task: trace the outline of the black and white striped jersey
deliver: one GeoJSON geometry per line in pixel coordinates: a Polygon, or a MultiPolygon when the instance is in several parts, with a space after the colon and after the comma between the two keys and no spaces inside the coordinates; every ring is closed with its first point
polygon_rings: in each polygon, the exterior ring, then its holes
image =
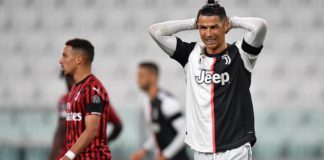
{"type": "Polygon", "coordinates": [[[159,89],[157,96],[149,102],[145,108],[146,117],[150,124],[152,133],[151,139],[148,139],[144,145],[144,148],[148,149],[152,149],[155,143],[159,150],[167,159],[182,160],[188,160],[185,150],[185,143],[183,142],[184,138],[185,130],[185,119],[183,113],[183,109],[178,100],[172,95],[168,92],[164,90],[159,89]]]}
{"type": "Polygon", "coordinates": [[[233,44],[229,44],[226,50],[219,54],[211,55],[206,52],[203,42],[194,42],[190,43],[184,42],[177,37],[177,45],[176,50],[171,57],[180,63],[185,69],[187,82],[186,87],[186,122],[187,130],[185,138],[186,143],[190,145],[194,150],[202,152],[220,152],[235,148],[249,142],[253,145],[256,140],[254,125],[254,117],[252,101],[250,91],[251,77],[251,73],[262,47],[256,48],[250,45],[243,40],[233,44]]]}

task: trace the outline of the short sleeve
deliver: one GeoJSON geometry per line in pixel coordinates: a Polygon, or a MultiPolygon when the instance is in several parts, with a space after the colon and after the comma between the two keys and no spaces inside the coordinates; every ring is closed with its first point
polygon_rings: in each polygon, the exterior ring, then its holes
{"type": "Polygon", "coordinates": [[[243,51],[249,54],[254,55],[259,55],[259,54],[261,51],[263,47],[264,46],[256,47],[255,47],[249,44],[243,39],[241,47],[243,51]]]}
{"type": "Polygon", "coordinates": [[[182,116],[183,110],[180,104],[180,102],[179,102],[175,99],[170,99],[163,101],[162,105],[164,106],[161,107],[164,114],[170,121],[172,121],[182,116]]]}
{"type": "Polygon", "coordinates": [[[244,40],[238,41],[235,44],[239,51],[239,52],[244,64],[244,67],[250,72],[252,72],[253,69],[257,60],[258,56],[261,51],[263,47],[263,46],[257,48],[252,46],[249,44],[243,39],[244,40]]]}
{"type": "Polygon", "coordinates": [[[196,44],[196,42],[192,42],[190,43],[184,42],[179,38],[177,36],[177,44],[176,49],[174,53],[171,57],[173,59],[180,63],[182,66],[183,67],[187,64],[189,56],[190,56],[190,54],[194,48],[196,44]]]}
{"type": "Polygon", "coordinates": [[[104,109],[105,99],[102,92],[103,92],[103,89],[99,87],[95,87],[89,86],[86,91],[86,104],[85,104],[87,115],[101,115],[104,109]]]}

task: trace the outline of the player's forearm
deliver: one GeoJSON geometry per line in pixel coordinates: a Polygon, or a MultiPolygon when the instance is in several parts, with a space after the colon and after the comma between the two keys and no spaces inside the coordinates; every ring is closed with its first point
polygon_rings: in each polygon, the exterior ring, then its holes
{"type": "Polygon", "coordinates": [[[261,47],[263,44],[264,40],[266,36],[267,30],[267,23],[264,19],[251,17],[231,17],[230,20],[230,24],[232,28],[240,28],[244,29],[248,31],[249,32],[245,34],[244,39],[247,43],[255,47],[261,47]]]}
{"type": "Polygon", "coordinates": [[[171,56],[172,56],[176,48],[177,42],[176,36],[172,36],[175,34],[181,31],[192,30],[196,28],[195,19],[185,19],[187,20],[182,20],[170,21],[154,24],[149,27],[149,32],[151,36],[164,51],[171,56]]]}
{"type": "Polygon", "coordinates": [[[84,130],[84,131],[80,136],[76,142],[70,149],[70,151],[72,151],[75,155],[79,155],[91,142],[95,137],[97,133],[97,129],[94,128],[92,129],[93,128],[89,129],[84,130]]]}
{"type": "Polygon", "coordinates": [[[162,36],[172,36],[172,35],[181,31],[190,30],[195,29],[195,19],[185,19],[187,20],[182,20],[168,21],[151,25],[149,29],[150,33],[153,37],[162,36]]]}
{"type": "Polygon", "coordinates": [[[184,147],[185,129],[184,131],[183,126],[185,126],[185,120],[183,117],[174,121],[172,125],[177,130],[177,134],[175,138],[171,141],[173,142],[163,150],[163,155],[168,159],[172,158],[180,150],[184,147]]]}
{"type": "Polygon", "coordinates": [[[112,133],[108,136],[108,142],[110,142],[116,139],[120,134],[122,130],[122,125],[120,124],[116,125],[114,125],[112,133]]]}

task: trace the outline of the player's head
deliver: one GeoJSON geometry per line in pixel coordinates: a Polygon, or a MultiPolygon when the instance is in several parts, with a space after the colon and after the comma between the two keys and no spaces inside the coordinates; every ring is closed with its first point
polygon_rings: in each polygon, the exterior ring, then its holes
{"type": "Polygon", "coordinates": [[[226,33],[229,29],[229,24],[227,18],[225,9],[214,0],[208,0],[208,3],[199,10],[197,16],[196,20],[196,24],[200,34],[200,36],[206,47],[214,50],[221,46],[225,41],[225,35],[226,33]]]}
{"type": "Polygon", "coordinates": [[[141,89],[145,91],[148,91],[151,86],[156,85],[157,85],[159,72],[159,68],[158,67],[155,63],[151,62],[143,62],[139,64],[138,73],[138,84],[141,89]]]}
{"type": "Polygon", "coordinates": [[[68,89],[70,92],[70,88],[71,90],[73,83],[74,85],[74,80],[72,76],[70,75],[65,75],[63,70],[62,72],[61,70],[60,74],[60,78],[64,78],[68,89]]]}
{"type": "Polygon", "coordinates": [[[73,75],[76,69],[81,66],[91,67],[92,62],[94,58],[94,47],[88,40],[76,38],[68,41],[65,44],[64,50],[62,56],[60,60],[60,63],[64,71],[65,75],[69,74],[73,75]]]}

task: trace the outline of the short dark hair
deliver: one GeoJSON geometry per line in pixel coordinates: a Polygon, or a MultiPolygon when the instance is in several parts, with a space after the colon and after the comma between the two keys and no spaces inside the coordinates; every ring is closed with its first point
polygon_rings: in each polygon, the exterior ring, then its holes
{"type": "Polygon", "coordinates": [[[94,56],[94,47],[88,40],[77,38],[73,38],[75,39],[72,39],[66,42],[65,45],[72,46],[73,49],[78,49],[82,50],[85,54],[87,59],[88,64],[91,64],[93,62],[94,56]]]}
{"type": "Polygon", "coordinates": [[[157,75],[159,75],[159,69],[157,65],[153,62],[145,61],[146,62],[141,62],[139,65],[139,67],[142,67],[147,69],[151,71],[157,75]]]}
{"type": "Polygon", "coordinates": [[[202,7],[198,12],[196,20],[198,21],[199,16],[219,16],[222,21],[225,21],[227,18],[225,8],[218,4],[218,0],[216,3],[215,0],[208,0],[207,4],[202,7]]]}

